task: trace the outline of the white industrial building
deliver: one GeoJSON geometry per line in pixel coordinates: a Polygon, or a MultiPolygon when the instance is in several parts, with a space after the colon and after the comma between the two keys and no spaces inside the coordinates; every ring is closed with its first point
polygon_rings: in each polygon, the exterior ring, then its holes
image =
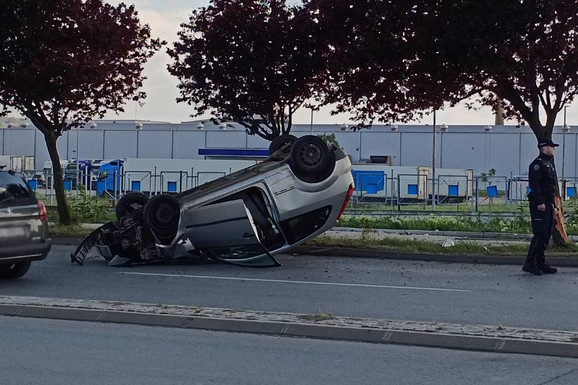
{"type": "MultiPolygon", "coordinates": [[[[209,121],[194,121],[178,123],[145,121],[109,120],[90,121],[83,129],[74,129],[64,134],[58,141],[58,148],[62,159],[162,158],[167,159],[240,158],[256,158],[265,157],[269,142],[257,136],[249,136],[241,126],[234,124],[215,124],[209,121]]],[[[509,126],[440,125],[435,128],[436,167],[450,169],[473,169],[476,176],[495,168],[497,176],[527,175],[528,165],[537,154],[536,139],[528,126],[509,126]]],[[[354,131],[348,126],[316,124],[298,124],[293,126],[292,133],[297,136],[308,135],[334,134],[337,140],[356,163],[388,157],[392,166],[432,166],[434,142],[434,129],[432,125],[375,125],[370,129],[354,131]]],[[[49,158],[42,134],[32,125],[25,123],[18,126],[0,127],[0,155],[9,156],[34,157],[35,170],[40,170],[49,158]]],[[[574,131],[555,127],[553,139],[561,145],[556,156],[559,177],[575,178],[578,162],[576,150],[578,137],[574,131]]]]}

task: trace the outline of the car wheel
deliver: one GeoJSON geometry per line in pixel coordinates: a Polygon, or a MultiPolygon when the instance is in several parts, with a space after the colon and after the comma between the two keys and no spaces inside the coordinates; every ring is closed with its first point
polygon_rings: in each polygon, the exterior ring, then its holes
{"type": "Polygon", "coordinates": [[[296,175],[304,174],[306,176],[314,174],[318,174],[326,172],[331,166],[331,159],[329,147],[321,138],[311,135],[307,135],[296,140],[291,150],[291,167],[296,175]]]}
{"type": "Polygon", "coordinates": [[[128,192],[120,198],[116,206],[116,216],[118,220],[119,220],[127,214],[140,210],[146,205],[149,200],[147,196],[140,192],[128,192]]]}
{"type": "MultiPolygon", "coordinates": [[[[297,139],[298,138],[294,136],[289,134],[284,134],[286,135],[281,135],[277,137],[272,140],[269,146],[268,151],[269,156],[270,156],[278,150],[287,144],[293,144],[297,139]]],[[[290,145],[287,150],[287,155],[290,151],[290,145]]]]}
{"type": "Polygon", "coordinates": [[[144,208],[143,216],[145,224],[150,228],[161,242],[168,245],[174,238],[177,232],[180,215],[180,205],[177,199],[170,195],[162,194],[151,198],[144,208]]]}
{"type": "Polygon", "coordinates": [[[31,265],[31,261],[22,262],[5,265],[0,265],[0,279],[16,279],[21,277],[27,273],[31,265]]]}

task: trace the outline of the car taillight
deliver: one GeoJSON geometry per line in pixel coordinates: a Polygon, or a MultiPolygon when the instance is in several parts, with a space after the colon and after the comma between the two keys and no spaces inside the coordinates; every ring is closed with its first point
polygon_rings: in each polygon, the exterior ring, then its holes
{"type": "Polygon", "coordinates": [[[47,220],[47,213],[45,205],[42,202],[38,201],[37,204],[39,211],[39,215],[42,222],[43,220],[43,222],[47,220]]]}
{"type": "Polygon", "coordinates": [[[339,213],[336,220],[339,221],[341,218],[345,210],[354,191],[354,187],[353,184],[351,184],[348,189],[346,197],[339,213]]]}

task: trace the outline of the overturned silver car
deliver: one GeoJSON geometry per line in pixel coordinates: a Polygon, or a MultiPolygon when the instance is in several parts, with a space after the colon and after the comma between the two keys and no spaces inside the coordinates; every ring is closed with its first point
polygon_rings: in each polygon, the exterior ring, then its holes
{"type": "Polygon", "coordinates": [[[175,195],[161,194],[150,198],[139,192],[129,192],[119,200],[116,208],[117,222],[107,223],[86,237],[71,256],[71,261],[81,264],[94,247],[112,265],[120,265],[170,259],[183,256],[193,255],[245,266],[279,266],[274,256],[311,239],[335,225],[346,208],[354,188],[350,159],[342,149],[328,146],[321,138],[310,135],[299,138],[284,134],[271,142],[268,159],[258,164],[175,195]]]}

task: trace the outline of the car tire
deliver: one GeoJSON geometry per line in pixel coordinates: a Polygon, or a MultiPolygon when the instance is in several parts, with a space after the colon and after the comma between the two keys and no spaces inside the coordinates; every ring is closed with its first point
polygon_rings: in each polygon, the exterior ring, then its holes
{"type": "Polygon", "coordinates": [[[135,210],[131,205],[135,203],[141,206],[143,209],[149,200],[147,196],[140,192],[128,192],[120,198],[116,206],[116,211],[115,209],[117,219],[119,220],[127,214],[132,212],[135,210]]]}
{"type": "Polygon", "coordinates": [[[26,261],[22,262],[5,265],[0,265],[0,279],[17,279],[21,277],[27,273],[31,265],[31,261],[26,261]]]}
{"type": "Polygon", "coordinates": [[[163,244],[169,244],[173,240],[177,233],[180,216],[180,204],[176,198],[167,194],[160,194],[150,199],[144,208],[143,217],[145,224],[156,236],[163,244]]]}
{"type": "MultiPolygon", "coordinates": [[[[277,137],[272,140],[269,146],[268,151],[269,156],[270,156],[285,145],[288,144],[293,144],[297,139],[298,138],[294,136],[289,134],[285,134],[277,137]]],[[[291,147],[290,146],[287,152],[288,153],[289,153],[291,147]]]]}
{"type": "Polygon", "coordinates": [[[331,161],[335,157],[331,157],[330,151],[326,142],[322,139],[316,136],[311,135],[307,135],[296,140],[291,149],[291,167],[293,171],[297,176],[302,175],[306,177],[313,175],[326,173],[328,169],[332,168],[331,161]]]}

